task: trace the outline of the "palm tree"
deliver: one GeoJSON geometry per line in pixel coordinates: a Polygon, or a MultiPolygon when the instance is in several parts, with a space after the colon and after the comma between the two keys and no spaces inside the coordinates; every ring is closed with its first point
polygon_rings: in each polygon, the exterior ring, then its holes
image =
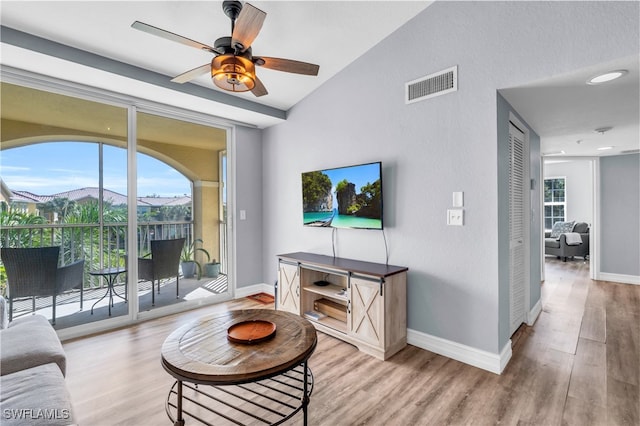
{"type": "MultiPolygon", "coordinates": [[[[100,258],[107,264],[111,263],[110,260],[115,258],[119,262],[122,257],[122,250],[117,243],[126,241],[126,227],[102,227],[102,253],[99,248],[101,229],[95,226],[88,229],[83,227],[72,228],[73,237],[64,239],[63,254],[73,259],[81,255],[85,257],[90,265],[101,265],[100,258]]],[[[83,224],[94,225],[100,223],[100,207],[97,200],[91,200],[84,203],[75,205],[73,209],[65,218],[64,224],[83,224]]],[[[126,211],[112,208],[111,204],[104,202],[103,207],[103,223],[127,223],[126,211]]]]}
{"type": "Polygon", "coordinates": [[[65,217],[75,208],[76,202],[67,198],[57,197],[52,200],[46,202],[37,204],[37,208],[43,213],[48,214],[53,218],[55,213],[58,215],[58,221],[63,222],[65,217]]]}
{"type": "Polygon", "coordinates": [[[18,227],[21,225],[46,224],[46,219],[36,214],[23,212],[12,207],[0,210],[0,244],[4,247],[28,247],[41,244],[43,241],[47,241],[50,234],[43,234],[37,233],[34,235],[30,234],[29,230],[23,229],[12,229],[12,227],[18,227]]]}

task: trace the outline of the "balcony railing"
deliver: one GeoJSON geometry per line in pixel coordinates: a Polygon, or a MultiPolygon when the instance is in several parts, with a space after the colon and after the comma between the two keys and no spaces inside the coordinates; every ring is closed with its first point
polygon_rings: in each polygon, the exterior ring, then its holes
{"type": "MultiPolygon", "coordinates": [[[[89,270],[125,265],[127,249],[127,231],[128,227],[126,223],[106,223],[101,226],[100,224],[40,224],[11,226],[0,229],[0,240],[2,247],[28,247],[61,246],[61,265],[68,264],[82,258],[85,258],[85,288],[100,286],[104,284],[95,277],[88,274],[89,270]]],[[[150,241],[155,239],[186,238],[186,244],[190,244],[193,239],[193,223],[189,221],[182,221],[166,222],[138,222],[137,231],[137,252],[134,256],[143,255],[150,252],[150,241]]],[[[221,252],[227,251],[222,248],[221,252]]]]}
{"type": "MultiPolygon", "coordinates": [[[[5,247],[28,247],[61,246],[60,264],[65,265],[82,258],[85,260],[84,282],[84,291],[75,290],[59,295],[56,300],[58,327],[65,328],[109,317],[106,307],[110,300],[105,297],[106,280],[88,273],[92,270],[125,265],[128,248],[128,227],[126,223],[106,223],[101,226],[97,224],[38,224],[7,226],[0,228],[0,246],[5,247]],[[81,308],[83,299],[85,310],[81,308]],[[91,316],[87,314],[91,307],[91,316]]],[[[156,307],[166,306],[182,300],[192,300],[195,293],[200,298],[223,293],[228,290],[226,263],[227,244],[226,224],[220,223],[220,250],[221,274],[217,277],[203,279],[180,279],[180,300],[173,297],[160,299],[156,296],[156,307]]],[[[135,263],[135,258],[150,252],[150,241],[159,239],[184,238],[189,246],[193,240],[193,221],[164,221],[138,223],[137,230],[136,252],[130,256],[135,263]]],[[[51,318],[53,299],[48,296],[14,299],[13,313],[14,318],[36,311],[51,318]]],[[[150,298],[151,282],[139,281],[136,285],[141,306],[152,307],[150,298]]],[[[126,295],[127,274],[122,274],[117,277],[114,287],[116,295],[126,295]]],[[[0,264],[0,296],[6,296],[7,280],[3,265],[0,264]]],[[[121,308],[125,302],[117,298],[113,307],[120,316],[127,313],[121,308]]],[[[159,286],[175,285],[175,278],[160,281],[159,286]]],[[[161,294],[172,294],[164,290],[161,294]]]]}

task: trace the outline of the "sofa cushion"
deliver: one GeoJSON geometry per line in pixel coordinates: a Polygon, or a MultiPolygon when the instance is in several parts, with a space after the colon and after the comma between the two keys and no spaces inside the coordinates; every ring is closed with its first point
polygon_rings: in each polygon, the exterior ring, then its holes
{"type": "Polygon", "coordinates": [[[572,222],[558,222],[554,223],[550,237],[553,238],[559,238],[561,234],[569,232],[572,232],[574,227],[574,221],[570,221],[572,222]]]}
{"type": "Polygon", "coordinates": [[[74,423],[71,400],[63,375],[57,365],[53,363],[48,363],[0,377],[0,387],[2,391],[0,395],[0,422],[3,426],[16,425],[69,425],[74,423]]]}
{"type": "Polygon", "coordinates": [[[53,362],[57,364],[62,374],[66,375],[66,356],[63,350],[62,345],[55,331],[46,318],[40,315],[32,315],[13,320],[7,329],[0,331],[0,375],[10,374],[18,371],[53,362]]]}
{"type": "Polygon", "coordinates": [[[573,232],[578,233],[588,233],[589,231],[589,226],[587,223],[583,222],[576,222],[573,229],[573,232]]]}
{"type": "Polygon", "coordinates": [[[545,238],[545,247],[550,248],[558,248],[560,247],[560,243],[559,239],[553,238],[545,238]]]}

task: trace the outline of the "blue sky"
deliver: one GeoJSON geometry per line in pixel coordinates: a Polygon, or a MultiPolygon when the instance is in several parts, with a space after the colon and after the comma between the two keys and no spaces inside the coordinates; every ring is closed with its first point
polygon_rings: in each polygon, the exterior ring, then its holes
{"type": "Polygon", "coordinates": [[[344,179],[355,184],[356,193],[360,193],[360,188],[368,183],[372,183],[380,178],[380,167],[378,163],[374,163],[370,164],[367,164],[355,166],[324,170],[323,171],[331,180],[334,189],[336,184],[344,179]]]}
{"type": "MultiPolygon", "coordinates": [[[[61,142],[35,144],[23,147],[0,150],[0,175],[8,187],[12,190],[28,191],[40,195],[49,195],[84,187],[98,187],[98,143],[61,142]]],[[[157,195],[171,197],[191,194],[190,182],[180,173],[164,163],[144,154],[138,153],[138,196],[157,195]]],[[[104,144],[104,188],[126,195],[126,150],[104,144]]]]}

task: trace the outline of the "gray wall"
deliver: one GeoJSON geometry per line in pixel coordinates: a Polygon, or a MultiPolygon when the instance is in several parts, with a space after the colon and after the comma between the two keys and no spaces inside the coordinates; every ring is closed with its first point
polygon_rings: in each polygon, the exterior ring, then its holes
{"type": "MultiPolygon", "coordinates": [[[[557,2],[436,2],[291,109],[285,123],[264,130],[263,144],[264,254],[263,275],[268,283],[276,280],[276,254],[300,250],[332,255],[331,230],[302,228],[300,173],[304,171],[379,160],[383,161],[384,211],[390,263],[408,266],[408,328],[497,354],[508,340],[504,334],[504,291],[499,273],[505,257],[499,250],[499,224],[498,149],[496,91],[638,52],[638,3],[557,2]],[[459,66],[459,92],[405,106],[403,99],[404,82],[453,66],[459,66]],[[465,227],[446,226],[446,209],[451,207],[453,191],[464,191],[465,227]]],[[[380,262],[385,261],[385,246],[381,231],[338,230],[336,246],[337,256],[380,262]]]]}
{"type": "Polygon", "coordinates": [[[600,161],[600,192],[601,196],[600,209],[601,236],[600,261],[600,272],[636,276],[640,275],[640,154],[602,157],[600,161]]]}
{"type": "Polygon", "coordinates": [[[262,245],[262,205],[263,201],[261,188],[262,170],[262,134],[261,130],[237,127],[236,134],[236,169],[235,173],[236,193],[236,203],[234,207],[236,234],[237,278],[237,288],[263,282],[262,275],[263,266],[262,245]],[[246,210],[246,220],[240,220],[240,210],[246,210]]]}
{"type": "Polygon", "coordinates": [[[566,212],[568,221],[585,222],[591,225],[593,221],[592,213],[593,209],[593,205],[592,164],[590,160],[570,160],[566,162],[548,164],[545,162],[544,171],[545,178],[565,177],[566,193],[566,212]]]}

